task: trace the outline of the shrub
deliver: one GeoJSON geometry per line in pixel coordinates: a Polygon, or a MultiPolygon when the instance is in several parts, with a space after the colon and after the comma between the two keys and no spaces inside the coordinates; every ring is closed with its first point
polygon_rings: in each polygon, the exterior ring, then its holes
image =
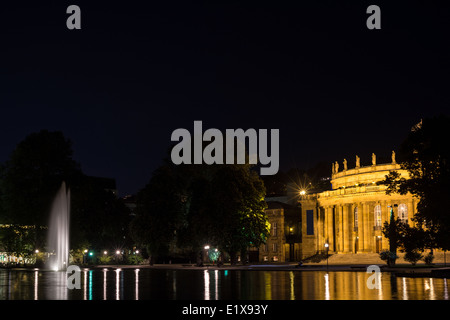
{"type": "Polygon", "coordinates": [[[112,260],[112,257],[108,255],[103,255],[98,258],[98,263],[101,264],[110,264],[112,260]]]}
{"type": "Polygon", "coordinates": [[[144,259],[143,258],[141,255],[132,254],[134,255],[129,255],[127,259],[128,264],[134,265],[138,265],[142,263],[144,259]]]}
{"type": "Polygon", "coordinates": [[[420,252],[414,251],[409,251],[411,252],[406,252],[404,256],[404,260],[408,261],[409,262],[414,266],[417,262],[418,261],[423,258],[423,256],[420,252]]]}
{"type": "Polygon", "coordinates": [[[434,255],[430,252],[429,254],[425,256],[423,260],[424,260],[425,264],[430,265],[431,265],[433,260],[434,260],[434,255]]]}
{"type": "Polygon", "coordinates": [[[398,259],[398,257],[395,253],[388,250],[384,250],[379,253],[379,255],[381,260],[386,261],[386,263],[390,266],[394,264],[396,259],[398,259]]]}

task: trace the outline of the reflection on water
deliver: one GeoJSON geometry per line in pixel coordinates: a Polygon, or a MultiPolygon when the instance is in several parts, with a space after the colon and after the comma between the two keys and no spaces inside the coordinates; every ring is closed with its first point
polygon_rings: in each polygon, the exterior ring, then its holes
{"type": "Polygon", "coordinates": [[[225,299],[292,300],[300,299],[307,300],[449,300],[447,279],[427,278],[406,278],[387,273],[379,273],[379,289],[368,289],[367,280],[370,274],[363,272],[284,271],[249,271],[227,270],[183,270],[139,269],[126,269],[106,268],[104,269],[83,269],[81,275],[81,289],[67,289],[67,274],[63,272],[54,272],[38,270],[0,270],[0,300],[16,299],[39,300],[65,300],[69,299],[88,300],[101,299],[105,300],[142,299],[188,299],[211,300],[225,299]]]}

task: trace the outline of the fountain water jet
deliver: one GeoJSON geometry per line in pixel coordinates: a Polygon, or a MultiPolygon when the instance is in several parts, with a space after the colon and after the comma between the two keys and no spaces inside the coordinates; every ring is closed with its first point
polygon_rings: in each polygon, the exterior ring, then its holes
{"type": "Polygon", "coordinates": [[[69,242],[70,210],[70,190],[66,190],[66,184],[63,182],[53,202],[50,217],[47,242],[47,251],[55,253],[49,257],[49,265],[52,270],[64,270],[67,268],[69,261],[69,242]]]}

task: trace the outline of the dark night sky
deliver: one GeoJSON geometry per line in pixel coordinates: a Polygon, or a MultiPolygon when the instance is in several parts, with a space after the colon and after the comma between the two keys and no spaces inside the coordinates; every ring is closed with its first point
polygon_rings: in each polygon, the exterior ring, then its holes
{"type": "Polygon", "coordinates": [[[342,1],[281,2],[277,1],[204,1],[198,2],[174,1],[73,1],[40,1],[13,7],[2,6],[0,13],[1,65],[0,74],[0,162],[7,160],[15,145],[28,134],[42,129],[60,130],[73,141],[74,156],[86,174],[116,178],[120,195],[134,193],[146,184],[168,150],[171,132],[179,127],[193,130],[193,120],[203,120],[203,128],[280,129],[280,154],[281,170],[296,166],[308,168],[321,161],[330,162],[347,158],[351,168],[356,153],[361,156],[362,165],[369,163],[372,152],[389,157],[391,150],[397,149],[411,127],[422,118],[448,112],[450,104],[449,93],[450,56],[449,41],[450,9],[431,2],[397,2],[396,7],[388,2],[342,1]],[[72,3],[81,7],[82,30],[66,29],[66,9],[72,3]],[[366,9],[372,3],[381,7],[381,30],[368,30],[366,9]]]}

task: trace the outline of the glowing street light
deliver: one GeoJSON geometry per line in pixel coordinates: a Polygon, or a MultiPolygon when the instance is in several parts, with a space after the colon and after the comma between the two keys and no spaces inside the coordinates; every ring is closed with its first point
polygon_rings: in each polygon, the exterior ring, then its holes
{"type": "Polygon", "coordinates": [[[306,191],[304,190],[302,190],[299,192],[301,196],[302,196],[306,195],[306,191]]]}
{"type": "Polygon", "coordinates": [[[325,246],[324,244],[326,252],[327,264],[327,273],[328,271],[328,256],[329,244],[327,243],[325,243],[325,246]]]}

